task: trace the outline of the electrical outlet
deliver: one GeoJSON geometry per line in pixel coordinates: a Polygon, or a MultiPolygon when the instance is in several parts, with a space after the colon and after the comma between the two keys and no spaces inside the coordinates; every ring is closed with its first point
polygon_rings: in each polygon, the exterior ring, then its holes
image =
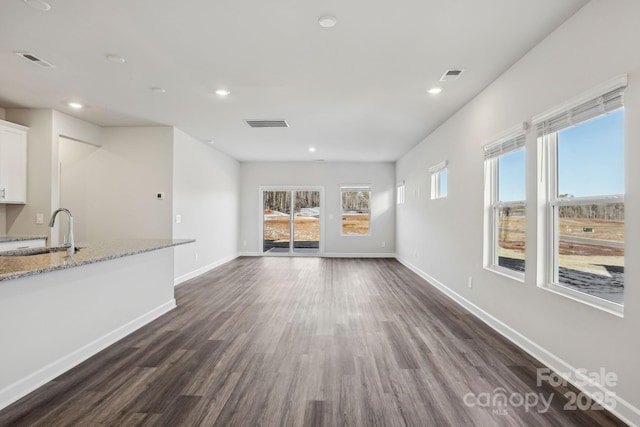
{"type": "Polygon", "coordinates": [[[245,240],[243,240],[243,246],[247,247],[245,246],[247,246],[247,241],[245,240]]]}
{"type": "Polygon", "coordinates": [[[468,288],[471,289],[473,288],[473,280],[472,276],[469,276],[468,279],[468,288]]]}
{"type": "Polygon", "coordinates": [[[381,247],[384,247],[382,248],[386,247],[386,242],[384,241],[381,242],[381,247]]]}
{"type": "Polygon", "coordinates": [[[44,222],[44,217],[42,213],[37,213],[36,216],[36,224],[43,224],[44,222]]]}
{"type": "Polygon", "coordinates": [[[194,260],[197,261],[198,261],[198,258],[199,256],[197,252],[195,252],[194,255],[194,260]]]}
{"type": "Polygon", "coordinates": [[[182,222],[182,218],[181,214],[176,214],[175,218],[175,222],[177,223],[181,223],[182,222]]]}

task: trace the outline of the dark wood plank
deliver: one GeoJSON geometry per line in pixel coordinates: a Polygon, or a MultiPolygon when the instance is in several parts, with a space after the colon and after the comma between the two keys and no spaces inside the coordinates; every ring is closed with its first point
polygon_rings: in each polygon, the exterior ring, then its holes
{"type": "Polygon", "coordinates": [[[543,366],[393,259],[240,258],[176,288],[178,308],[156,320],[0,412],[0,426],[170,426],[236,426],[253,425],[276,426],[468,426],[598,426],[624,425],[605,411],[564,411],[563,393],[576,390],[536,385],[536,369],[543,366]],[[495,408],[464,405],[465,394],[490,393],[500,389],[507,393],[555,395],[547,412],[508,406],[503,413],[494,413],[495,408]]]}

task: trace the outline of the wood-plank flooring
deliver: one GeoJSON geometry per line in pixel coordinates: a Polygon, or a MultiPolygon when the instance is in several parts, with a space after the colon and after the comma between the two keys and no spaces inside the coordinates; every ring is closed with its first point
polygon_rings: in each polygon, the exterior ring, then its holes
{"type": "Polygon", "coordinates": [[[536,369],[539,364],[393,259],[266,258],[239,258],[176,289],[178,308],[139,330],[0,412],[0,426],[419,426],[571,426],[624,425],[604,411],[565,411],[562,390],[536,386],[536,369]],[[539,414],[542,405],[528,410],[521,406],[482,407],[465,405],[467,393],[520,394],[555,394],[548,412],[539,414]]]}

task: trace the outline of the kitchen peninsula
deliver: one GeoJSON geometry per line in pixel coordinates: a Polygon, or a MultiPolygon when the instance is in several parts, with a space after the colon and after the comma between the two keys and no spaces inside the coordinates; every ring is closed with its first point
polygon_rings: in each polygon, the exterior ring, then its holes
{"type": "Polygon", "coordinates": [[[0,252],[0,339],[2,346],[0,353],[0,408],[4,407],[175,307],[173,246],[195,242],[187,239],[131,239],[82,243],[78,243],[79,251],[70,257],[65,250],[41,253],[39,249],[26,249],[19,254],[14,251],[0,252]]]}

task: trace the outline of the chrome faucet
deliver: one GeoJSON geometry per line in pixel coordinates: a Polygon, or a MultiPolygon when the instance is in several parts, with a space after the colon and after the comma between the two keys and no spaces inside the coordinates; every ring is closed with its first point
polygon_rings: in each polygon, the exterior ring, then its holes
{"type": "Polygon", "coordinates": [[[67,214],[68,218],[68,232],[67,241],[65,245],[67,247],[67,251],[68,255],[73,255],[75,252],[75,248],[73,232],[73,218],[71,213],[68,209],[64,208],[58,208],[52,215],[49,223],[49,227],[53,227],[55,222],[56,217],[59,212],[63,212],[67,214]]]}

